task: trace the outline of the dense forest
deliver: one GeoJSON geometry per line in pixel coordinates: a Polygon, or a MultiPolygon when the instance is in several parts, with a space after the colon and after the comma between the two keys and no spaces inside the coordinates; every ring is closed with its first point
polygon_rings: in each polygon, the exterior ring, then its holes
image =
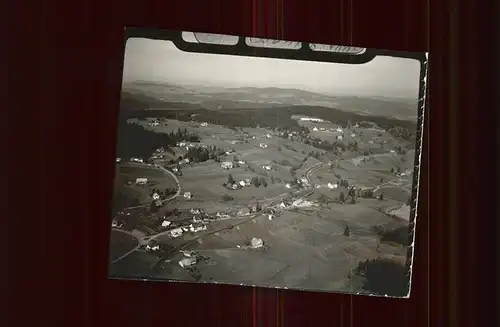
{"type": "MultiPolygon", "coordinates": [[[[143,156],[160,146],[167,147],[174,144],[177,140],[172,140],[172,135],[157,134],[146,131],[141,127],[133,125],[126,126],[126,118],[136,118],[141,119],[152,117],[190,121],[206,122],[234,129],[238,127],[257,127],[278,128],[291,131],[304,132],[307,128],[300,126],[296,120],[291,118],[292,115],[298,115],[306,113],[312,116],[324,119],[345,127],[354,122],[379,127],[385,129],[396,137],[410,141],[414,141],[416,137],[417,127],[414,122],[379,116],[366,116],[330,108],[310,106],[273,107],[262,109],[246,109],[217,111],[204,109],[198,104],[163,102],[150,97],[123,92],[121,107],[119,136],[120,144],[118,154],[125,157],[129,155],[143,156]],[[147,149],[139,150],[140,144],[148,144],[147,149]]],[[[343,147],[339,144],[325,144],[321,146],[317,146],[326,150],[337,146],[343,147]]]]}
{"type": "Polygon", "coordinates": [[[166,133],[158,133],[148,130],[137,124],[128,123],[126,117],[120,116],[118,122],[116,156],[125,159],[132,157],[136,157],[145,159],[149,158],[156,149],[162,147],[168,151],[173,147],[175,147],[177,142],[183,141],[196,142],[200,141],[199,137],[196,135],[180,129],[176,132],[166,133]]]}
{"type": "Polygon", "coordinates": [[[305,113],[309,115],[327,120],[345,127],[351,122],[373,123],[382,128],[395,133],[400,137],[408,137],[407,133],[416,134],[417,126],[415,122],[380,116],[368,115],[362,115],[355,113],[331,108],[315,106],[300,106],[260,108],[217,111],[203,109],[199,104],[163,102],[150,97],[122,92],[122,112],[127,112],[138,118],[151,117],[153,111],[155,116],[167,118],[176,118],[180,120],[190,120],[205,121],[227,126],[250,127],[258,125],[274,128],[279,127],[289,128],[291,130],[298,130],[302,129],[295,120],[291,119],[291,115],[300,115],[305,113]],[[144,110],[141,114],[137,111],[144,110]],[[147,110],[154,108],[158,110],[147,110]]]}

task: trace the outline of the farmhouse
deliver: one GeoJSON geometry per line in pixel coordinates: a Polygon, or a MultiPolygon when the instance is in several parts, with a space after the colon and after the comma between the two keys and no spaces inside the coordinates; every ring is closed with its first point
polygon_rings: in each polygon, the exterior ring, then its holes
{"type": "Polygon", "coordinates": [[[229,161],[226,161],[221,163],[221,168],[226,169],[232,169],[233,167],[233,163],[229,161]]]}
{"type": "Polygon", "coordinates": [[[143,159],[139,158],[131,157],[130,160],[130,162],[141,163],[145,162],[144,161],[143,159]]]}
{"type": "Polygon", "coordinates": [[[179,265],[183,268],[192,266],[196,264],[196,258],[192,257],[187,257],[189,258],[185,258],[179,261],[179,265]]]}
{"type": "Polygon", "coordinates": [[[338,188],[338,184],[334,183],[336,184],[328,183],[328,188],[333,189],[334,189],[338,188]]]}
{"type": "Polygon", "coordinates": [[[259,248],[263,246],[263,240],[259,238],[254,238],[256,237],[252,238],[251,242],[251,246],[254,248],[259,248]]]}
{"type": "Polygon", "coordinates": [[[138,185],[144,185],[148,183],[148,179],[143,177],[139,177],[138,179],[137,177],[135,183],[138,185]]]}
{"type": "Polygon", "coordinates": [[[190,224],[189,228],[191,232],[195,233],[200,231],[208,229],[207,228],[207,226],[202,224],[196,223],[198,224],[190,224]]]}
{"type": "Polygon", "coordinates": [[[305,117],[301,117],[300,120],[301,121],[319,122],[324,122],[324,120],[319,118],[305,117]]]}
{"type": "Polygon", "coordinates": [[[160,249],[160,245],[156,242],[154,240],[152,241],[151,242],[147,244],[146,249],[146,250],[151,251],[156,251],[160,249]]]}
{"type": "Polygon", "coordinates": [[[170,230],[168,234],[172,237],[176,238],[177,237],[181,236],[183,232],[182,228],[175,228],[177,229],[170,230]]]}

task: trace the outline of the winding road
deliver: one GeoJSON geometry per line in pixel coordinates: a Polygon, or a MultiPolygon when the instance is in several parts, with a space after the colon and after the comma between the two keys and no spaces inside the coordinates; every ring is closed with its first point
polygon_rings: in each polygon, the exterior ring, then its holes
{"type": "MultiPolygon", "coordinates": [[[[263,214],[263,212],[259,212],[246,216],[236,223],[204,233],[171,249],[162,255],[161,259],[154,265],[153,269],[158,268],[175,253],[181,250],[185,250],[203,238],[221,231],[227,230],[246,223],[263,214]]],[[[110,264],[114,264],[123,259],[132,253],[140,249],[140,247],[147,244],[153,240],[169,233],[170,230],[165,231],[153,235],[147,236],[138,231],[133,231],[131,232],[116,228],[113,228],[112,230],[130,235],[136,239],[138,244],[131,250],[110,262],[110,264]]],[[[292,193],[292,197],[299,197],[304,198],[310,196],[315,192],[316,188],[311,181],[311,174],[326,164],[322,163],[319,163],[305,170],[305,176],[309,182],[310,186],[305,192],[300,190],[292,193]]],[[[175,180],[177,184],[177,193],[162,201],[165,203],[173,199],[181,194],[182,190],[180,182],[175,174],[162,167],[155,167],[171,175],[175,180]]],[[[289,193],[285,193],[273,198],[262,207],[262,209],[266,209],[275,205],[291,194],[289,193]]],[[[386,185],[390,185],[399,186],[393,183],[396,179],[377,186],[377,190],[386,185]]],[[[148,204],[139,206],[125,208],[129,209],[149,206],[148,204]]],[[[388,151],[387,153],[378,155],[392,155],[388,151]]]]}
{"type": "MultiPolygon", "coordinates": [[[[182,189],[180,182],[175,174],[163,167],[159,166],[155,166],[156,169],[161,170],[166,173],[170,175],[175,181],[176,182],[177,192],[173,195],[167,198],[162,200],[163,204],[168,202],[177,197],[181,195],[182,189]]],[[[141,208],[144,208],[149,206],[149,204],[143,204],[141,205],[128,207],[123,209],[126,210],[141,208]]],[[[152,168],[149,165],[148,168],[152,168]]]]}

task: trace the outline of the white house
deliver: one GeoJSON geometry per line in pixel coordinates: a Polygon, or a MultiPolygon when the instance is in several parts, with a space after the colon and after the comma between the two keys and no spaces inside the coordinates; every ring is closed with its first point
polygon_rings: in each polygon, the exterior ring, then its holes
{"type": "Polygon", "coordinates": [[[320,128],[320,131],[325,131],[327,129],[325,128],[320,128]]]}
{"type": "Polygon", "coordinates": [[[171,222],[166,220],[164,220],[161,225],[162,227],[166,227],[170,226],[171,222]]]}
{"type": "Polygon", "coordinates": [[[338,135],[336,138],[338,139],[336,140],[342,140],[343,138],[343,136],[342,135],[338,135]]]}
{"type": "Polygon", "coordinates": [[[233,163],[230,161],[226,161],[221,163],[221,168],[226,169],[232,169],[233,167],[233,163]]]}
{"type": "Polygon", "coordinates": [[[328,188],[333,189],[334,189],[338,188],[338,184],[334,183],[336,184],[328,183],[328,188]]]}
{"type": "Polygon", "coordinates": [[[259,238],[254,238],[256,237],[252,238],[251,242],[251,246],[254,248],[259,248],[263,246],[263,240],[259,238]]]}
{"type": "Polygon", "coordinates": [[[315,127],[314,126],[313,131],[318,131],[318,129],[319,128],[315,127]]]}
{"type": "Polygon", "coordinates": [[[319,118],[306,117],[302,117],[301,116],[300,121],[305,121],[320,122],[324,122],[324,120],[319,118]]]}
{"type": "Polygon", "coordinates": [[[239,160],[238,163],[243,165],[247,163],[245,161],[239,160]]]}
{"type": "Polygon", "coordinates": [[[395,150],[390,150],[390,153],[395,153],[395,150]]]}
{"type": "Polygon", "coordinates": [[[343,129],[339,127],[339,128],[336,129],[336,131],[342,133],[343,131],[343,129]]]}
{"type": "Polygon", "coordinates": [[[193,198],[193,196],[191,192],[185,192],[184,194],[184,198],[189,199],[193,198]]]}
{"type": "Polygon", "coordinates": [[[291,189],[291,187],[290,183],[287,183],[286,182],[285,187],[289,189],[290,187],[291,189]]]}
{"type": "Polygon", "coordinates": [[[266,138],[270,139],[273,137],[269,134],[266,134],[266,138]]]}
{"type": "Polygon", "coordinates": [[[265,170],[269,170],[268,171],[272,169],[273,168],[269,165],[265,165],[261,167],[265,170]]]}
{"type": "Polygon", "coordinates": [[[268,147],[267,144],[261,143],[260,142],[260,147],[263,148],[267,148],[268,147]]]}
{"type": "Polygon", "coordinates": [[[170,236],[175,238],[181,236],[183,232],[182,228],[178,228],[174,229],[169,232],[170,236]]]}
{"type": "Polygon", "coordinates": [[[158,193],[154,193],[152,196],[152,199],[155,200],[159,200],[160,199],[160,195],[158,193]]]}
{"type": "Polygon", "coordinates": [[[196,225],[196,226],[192,224],[190,224],[189,229],[191,232],[195,233],[200,231],[205,230],[207,229],[206,225],[196,225]]]}
{"type": "Polygon", "coordinates": [[[356,137],[356,135],[357,134],[353,133],[352,132],[351,137],[355,138],[353,137],[356,137]]]}
{"type": "Polygon", "coordinates": [[[140,163],[144,163],[144,160],[140,158],[131,157],[130,160],[131,162],[140,163]]]}
{"type": "Polygon", "coordinates": [[[238,184],[242,187],[246,186],[246,185],[245,181],[240,181],[238,184]]]}
{"type": "Polygon", "coordinates": [[[208,125],[208,123],[204,122],[199,125],[202,127],[207,127],[208,125]]]}
{"type": "Polygon", "coordinates": [[[116,158],[116,163],[119,163],[123,160],[121,158],[116,158]]]}
{"type": "Polygon", "coordinates": [[[159,244],[155,242],[150,242],[152,243],[147,244],[146,249],[149,251],[156,251],[160,249],[160,248],[159,244]]]}
{"type": "Polygon", "coordinates": [[[139,185],[144,185],[148,183],[148,179],[143,177],[138,177],[140,178],[136,178],[136,182],[135,183],[139,185]]]}
{"type": "Polygon", "coordinates": [[[308,185],[309,183],[308,179],[304,177],[305,178],[301,178],[300,180],[303,184],[308,185]]]}
{"type": "Polygon", "coordinates": [[[183,259],[179,261],[179,265],[183,268],[192,266],[196,264],[196,258],[192,257],[186,257],[188,258],[183,258],[183,259]]]}

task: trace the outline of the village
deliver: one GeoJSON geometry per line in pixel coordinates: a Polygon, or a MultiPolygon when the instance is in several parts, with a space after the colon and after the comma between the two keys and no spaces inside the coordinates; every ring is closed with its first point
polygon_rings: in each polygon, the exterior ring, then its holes
{"type": "MultiPolygon", "coordinates": [[[[294,117],[305,128],[301,131],[282,129],[254,128],[231,129],[206,122],[191,121],[187,122],[153,118],[131,121],[147,130],[163,133],[177,132],[189,136],[196,136],[196,142],[179,140],[171,150],[161,147],[153,151],[149,158],[116,158],[117,172],[128,171],[118,187],[129,190],[135,195],[134,203],[118,210],[112,220],[112,235],[120,234],[129,236],[130,249],[119,252],[110,259],[112,271],[116,271],[129,262],[146,261],[144,267],[137,270],[138,275],[150,274],[172,279],[217,280],[236,282],[241,276],[230,265],[221,270],[221,264],[234,256],[237,263],[242,251],[258,262],[284,247],[282,238],[298,238],[299,252],[309,252],[310,245],[301,245],[304,229],[311,230],[307,217],[333,216],[322,233],[331,228],[330,236],[346,245],[339,257],[356,257],[360,261],[378,256],[385,251],[391,256],[406,257],[405,247],[381,245],[379,235],[366,236],[375,228],[396,229],[408,226],[410,212],[413,163],[413,151],[410,144],[394,138],[386,131],[366,122],[360,122],[341,127],[322,119],[311,117],[294,117]],[[257,260],[249,251],[261,254],[257,260]],[[357,216],[354,220],[347,218],[355,212],[357,216]],[[136,257],[142,253],[149,256],[136,257]],[[365,216],[372,217],[370,222],[365,216]]],[[[352,279],[346,285],[346,278],[354,267],[347,266],[333,274],[338,275],[335,287],[352,287],[352,279]]],[[[263,283],[277,280],[265,271],[254,272],[253,279],[261,278],[263,283]]],[[[282,257],[268,260],[277,267],[290,265],[282,257]]],[[[328,255],[331,240],[323,244],[313,243],[328,255]]],[[[301,282],[313,287],[315,283],[304,277],[301,282]]]]}

